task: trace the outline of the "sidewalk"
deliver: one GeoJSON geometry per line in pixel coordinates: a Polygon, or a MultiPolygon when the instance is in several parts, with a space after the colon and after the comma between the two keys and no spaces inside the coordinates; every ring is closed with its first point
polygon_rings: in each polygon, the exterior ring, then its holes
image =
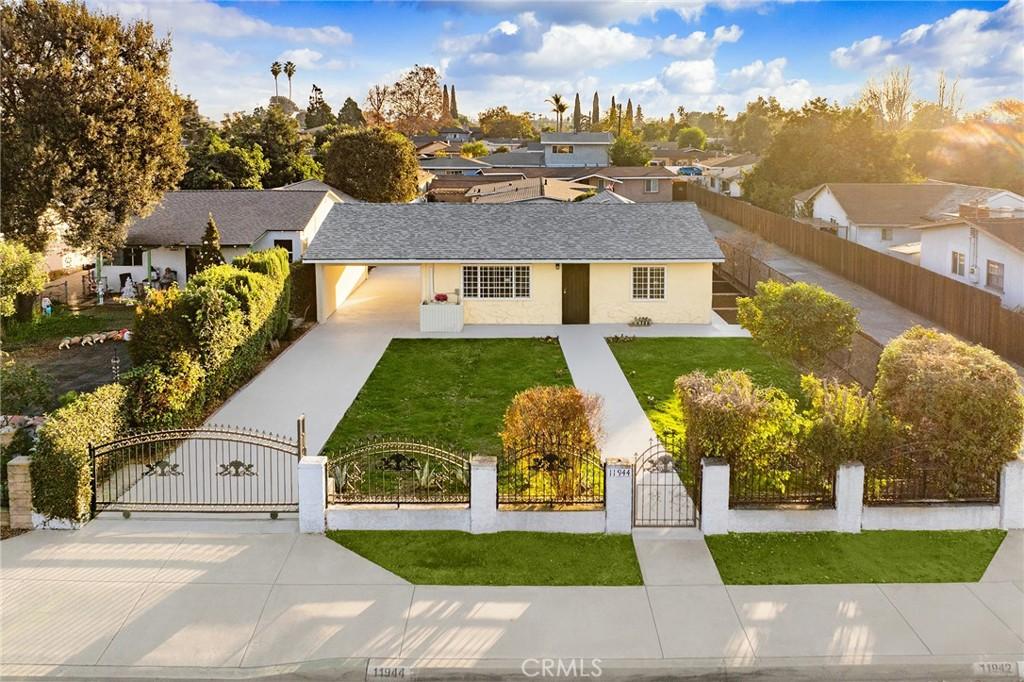
{"type": "MultiPolygon", "coordinates": [[[[365,678],[367,666],[412,666],[417,677],[446,679],[456,667],[464,674],[516,677],[525,658],[599,659],[608,671],[749,671],[760,667],[804,670],[811,680],[849,673],[848,665],[867,672],[934,669],[950,680],[967,674],[975,661],[1016,662],[1024,656],[1024,576],[1005,572],[997,581],[974,584],[899,585],[724,586],[711,575],[688,580],[672,569],[682,555],[666,544],[644,572],[652,584],[640,587],[479,587],[413,586],[323,537],[293,534],[293,520],[250,521],[96,520],[81,531],[37,531],[2,542],[1,675],[65,674],[82,677],[253,676],[269,671],[318,669],[330,678],[365,678]]],[[[1019,551],[1021,533],[1003,549],[1019,551]]],[[[1014,557],[992,563],[1010,567],[1014,557]]]]}

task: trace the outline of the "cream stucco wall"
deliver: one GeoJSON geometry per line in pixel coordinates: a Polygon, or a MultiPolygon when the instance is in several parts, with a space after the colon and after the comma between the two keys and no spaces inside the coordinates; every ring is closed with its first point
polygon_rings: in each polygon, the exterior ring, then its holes
{"type": "MultiPolygon", "coordinates": [[[[465,324],[561,324],[561,274],[552,263],[536,263],[531,265],[531,295],[530,299],[498,300],[463,299],[465,324]]],[[[438,263],[421,265],[422,298],[427,301],[436,293],[454,294],[455,289],[462,289],[461,264],[438,263]]]]}
{"type": "Polygon", "coordinates": [[[590,265],[590,323],[627,323],[637,316],[649,317],[655,323],[708,324],[711,318],[712,290],[712,263],[666,263],[666,295],[664,300],[632,300],[632,264],[595,264],[590,265]]]}
{"type": "Polygon", "coordinates": [[[355,289],[367,279],[368,271],[367,266],[351,266],[320,264],[315,264],[317,300],[317,321],[322,323],[327,320],[355,289]]]}

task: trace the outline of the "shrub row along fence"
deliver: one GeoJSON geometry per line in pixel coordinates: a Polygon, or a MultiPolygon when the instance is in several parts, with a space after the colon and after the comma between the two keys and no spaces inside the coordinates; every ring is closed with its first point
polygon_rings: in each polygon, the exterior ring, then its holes
{"type": "Polygon", "coordinates": [[[780,506],[835,507],[835,468],[820,461],[808,462],[793,458],[788,461],[775,462],[770,468],[753,464],[735,465],[730,468],[730,508],[750,508],[780,506]]]}
{"type": "Polygon", "coordinates": [[[950,466],[948,462],[940,462],[903,453],[877,462],[869,462],[865,465],[864,502],[869,505],[906,504],[987,503],[993,504],[999,502],[1001,468],[983,469],[950,466]]]}
{"type": "Polygon", "coordinates": [[[686,187],[678,193],[701,208],[732,222],[801,257],[805,258],[902,306],[969,340],[979,343],[1018,363],[1024,363],[1024,314],[1003,308],[997,296],[910,263],[849,241],[795,220],[710,191],[690,183],[677,183],[686,187]]]}

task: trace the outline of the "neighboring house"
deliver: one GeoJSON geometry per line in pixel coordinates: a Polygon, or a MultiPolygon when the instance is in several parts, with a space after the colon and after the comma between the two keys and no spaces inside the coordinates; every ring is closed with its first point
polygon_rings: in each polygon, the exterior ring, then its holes
{"type": "Polygon", "coordinates": [[[485,145],[489,153],[494,153],[502,147],[506,148],[510,151],[514,151],[521,148],[525,148],[530,141],[526,139],[518,138],[484,138],[479,140],[485,145]]]}
{"type": "Polygon", "coordinates": [[[85,252],[72,248],[65,243],[64,236],[66,225],[58,221],[54,221],[56,225],[52,236],[47,244],[44,254],[45,266],[48,273],[57,273],[61,271],[73,271],[82,269],[86,264],[92,262],[92,258],[85,252]]]}
{"type": "Polygon", "coordinates": [[[541,144],[543,148],[544,166],[601,167],[609,165],[609,151],[613,141],[611,132],[583,132],[581,133],[541,133],[541,144]]]}
{"type": "Polygon", "coordinates": [[[545,154],[543,150],[531,150],[526,148],[522,148],[514,151],[494,153],[479,157],[479,160],[488,164],[493,167],[541,167],[545,166],[545,154]]]}
{"type": "Polygon", "coordinates": [[[428,158],[443,157],[451,155],[459,155],[461,148],[461,144],[453,145],[448,142],[439,140],[434,140],[421,145],[416,148],[416,152],[417,158],[428,158]]]}
{"type": "Polygon", "coordinates": [[[459,144],[471,141],[472,133],[469,129],[454,126],[452,127],[444,127],[439,130],[439,137],[446,142],[459,144]]]}
{"type": "Polygon", "coordinates": [[[590,185],[549,178],[533,178],[494,183],[479,184],[470,188],[465,193],[470,203],[481,204],[508,203],[553,203],[573,201],[578,197],[593,190],[590,185]]]}
{"type": "Polygon", "coordinates": [[[669,166],[692,166],[698,162],[716,157],[720,153],[707,151],[691,147],[679,148],[676,142],[665,142],[663,143],[653,143],[649,144],[652,154],[650,165],[669,166]]]}
{"type": "Polygon", "coordinates": [[[604,190],[590,197],[581,200],[580,203],[615,204],[631,204],[636,203],[631,200],[621,195],[609,190],[604,190]]]}
{"type": "Polygon", "coordinates": [[[1024,307],[1024,218],[994,218],[972,214],[971,217],[961,217],[919,225],[910,229],[919,234],[920,266],[967,284],[984,289],[1000,297],[1004,306],[1013,309],[1024,307]]]}
{"type": "Polygon", "coordinates": [[[712,191],[734,197],[742,197],[741,183],[744,174],[752,170],[760,158],[753,154],[745,153],[737,155],[707,159],[692,164],[702,172],[693,181],[706,187],[712,191]]]}
{"type": "Polygon", "coordinates": [[[960,216],[962,205],[972,214],[979,206],[993,215],[1024,217],[1024,197],[1005,190],[940,182],[931,181],[923,183],[826,183],[794,195],[794,213],[810,221],[815,227],[828,230],[841,237],[878,251],[889,251],[894,247],[918,241],[921,233],[913,228],[925,223],[940,222],[960,216]]]}
{"type": "Polygon", "coordinates": [[[655,166],[609,166],[604,168],[590,169],[577,173],[571,179],[576,182],[585,183],[597,188],[598,192],[609,190],[638,203],[663,202],[672,202],[672,187],[676,176],[667,168],[655,166]]]}
{"type": "Polygon", "coordinates": [[[332,191],[291,190],[181,190],[168,192],[150,215],[133,223],[129,229],[124,247],[108,257],[97,257],[96,276],[106,278],[108,290],[120,290],[124,277],[130,274],[136,283],[142,282],[152,273],[162,274],[166,267],[177,273],[177,283],[183,286],[195,269],[195,257],[201,245],[210,213],[214,216],[221,238],[221,251],[227,263],[249,251],[281,247],[288,251],[292,261],[298,261],[333,206],[339,201],[332,191]]]}
{"type": "Polygon", "coordinates": [[[327,192],[331,194],[334,199],[339,202],[350,203],[362,203],[361,201],[334,187],[320,180],[312,179],[307,179],[276,188],[272,191],[302,191],[327,192]]]}
{"type": "Polygon", "coordinates": [[[427,202],[470,203],[466,193],[470,188],[488,182],[503,182],[505,178],[489,180],[483,175],[443,175],[435,177],[430,183],[426,191],[427,202]]]}
{"type": "Polygon", "coordinates": [[[422,205],[378,204],[335,205],[312,242],[303,260],[316,264],[318,321],[325,321],[364,279],[369,266],[418,265],[421,272],[418,308],[424,320],[424,305],[452,306],[438,309],[457,317],[453,332],[464,324],[543,324],[628,323],[640,316],[657,323],[709,324],[712,320],[712,264],[723,260],[723,255],[695,204],[684,202],[641,205],[568,203],[540,206],[522,204],[473,206],[435,203],[422,205]],[[430,304],[440,292],[448,296],[448,304],[430,304]]]}
{"type": "Polygon", "coordinates": [[[490,168],[489,164],[478,160],[465,158],[460,156],[423,158],[418,161],[422,170],[431,172],[435,175],[474,175],[479,173],[481,169],[490,168]]]}

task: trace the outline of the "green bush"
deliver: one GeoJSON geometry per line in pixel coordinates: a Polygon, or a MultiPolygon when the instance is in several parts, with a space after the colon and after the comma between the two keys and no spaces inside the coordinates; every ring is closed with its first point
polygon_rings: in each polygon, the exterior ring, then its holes
{"type": "Polygon", "coordinates": [[[894,422],[870,394],[866,394],[856,385],[845,385],[833,380],[823,380],[811,375],[804,375],[801,381],[801,387],[809,406],[803,413],[807,423],[807,431],[801,448],[804,458],[834,466],[850,461],[870,461],[890,455],[898,441],[898,433],[894,422]]]}
{"type": "Polygon", "coordinates": [[[31,464],[34,509],[47,517],[79,521],[89,518],[91,497],[91,464],[88,451],[89,443],[100,444],[114,439],[123,434],[126,428],[125,411],[126,388],[118,384],[109,384],[81,396],[72,403],[51,413],[46,421],[38,430],[38,438],[31,464]]]}
{"type": "Polygon", "coordinates": [[[164,365],[148,364],[135,369],[123,376],[121,380],[127,390],[130,421],[136,428],[172,428],[184,425],[193,425],[203,418],[205,371],[197,360],[183,351],[171,353],[164,365]]]}
{"type": "Polygon", "coordinates": [[[926,459],[932,466],[929,475],[935,485],[952,497],[981,479],[991,479],[1005,462],[1019,457],[1024,429],[1024,398],[1021,394],[1021,383],[1015,371],[992,351],[977,345],[971,345],[936,330],[914,327],[892,341],[884,348],[879,362],[874,394],[879,403],[906,428],[910,447],[918,459],[926,459]]]}
{"type": "Polygon", "coordinates": [[[273,338],[279,339],[284,337],[288,332],[292,293],[291,278],[291,265],[289,261],[288,253],[284,248],[277,247],[268,250],[251,252],[237,258],[231,263],[234,267],[265,275],[281,285],[281,291],[277,298],[273,316],[273,338]]]}
{"type": "Polygon", "coordinates": [[[315,268],[314,264],[292,263],[291,268],[291,289],[290,308],[292,316],[308,320],[316,320],[316,291],[315,268]]]}
{"type": "Polygon", "coordinates": [[[25,415],[34,416],[43,414],[56,404],[51,378],[34,367],[3,358],[0,362],[0,394],[2,398],[3,413],[10,415],[25,415]]]}
{"type": "Polygon", "coordinates": [[[211,374],[218,371],[231,360],[238,347],[244,343],[249,334],[247,321],[240,300],[224,289],[212,284],[200,286],[190,286],[186,292],[184,302],[191,325],[192,341],[190,345],[205,370],[211,374]]]}
{"type": "Polygon", "coordinates": [[[755,342],[774,354],[792,359],[806,366],[814,367],[822,365],[829,353],[849,348],[858,329],[857,309],[842,299],[815,285],[799,282],[787,284],[769,280],[757,283],[754,296],[737,299],[739,323],[750,332],[755,342]]]}
{"type": "Polygon", "coordinates": [[[155,362],[159,363],[169,353],[190,347],[192,340],[190,322],[182,303],[182,291],[175,286],[166,290],[150,290],[144,301],[137,306],[131,339],[128,345],[134,366],[155,362]]]}

